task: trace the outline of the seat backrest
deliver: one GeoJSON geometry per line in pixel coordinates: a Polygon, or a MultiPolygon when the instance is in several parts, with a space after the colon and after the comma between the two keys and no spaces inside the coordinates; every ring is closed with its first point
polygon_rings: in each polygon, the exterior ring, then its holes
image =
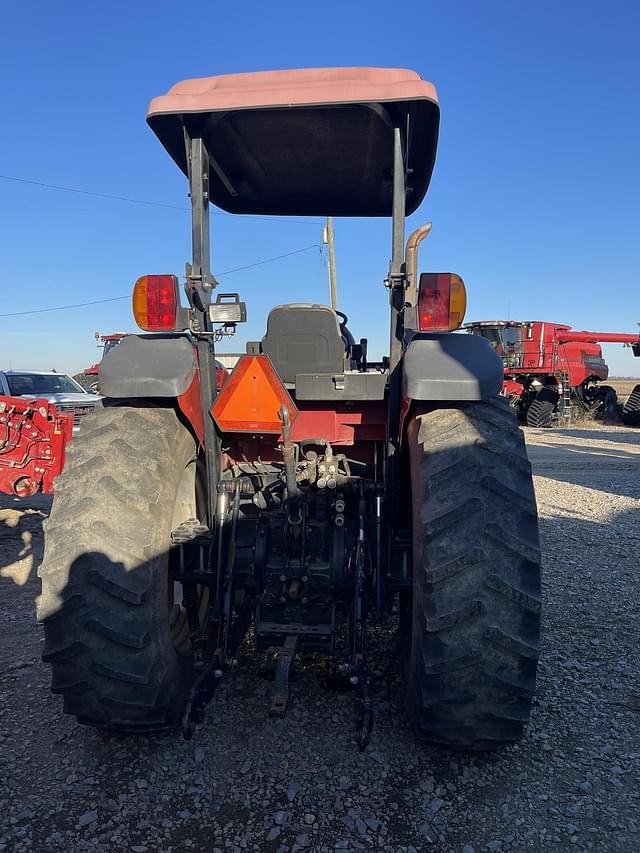
{"type": "Polygon", "coordinates": [[[268,355],[282,381],[293,383],[297,374],[314,373],[339,374],[344,372],[349,366],[345,343],[335,312],[330,307],[314,304],[297,304],[280,305],[272,309],[267,319],[267,331],[261,343],[262,352],[268,355]]]}

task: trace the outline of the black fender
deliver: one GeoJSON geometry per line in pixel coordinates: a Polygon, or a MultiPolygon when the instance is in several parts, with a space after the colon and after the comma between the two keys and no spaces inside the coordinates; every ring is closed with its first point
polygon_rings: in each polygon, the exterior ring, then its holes
{"type": "Polygon", "coordinates": [[[504,366],[502,360],[485,338],[476,335],[448,333],[417,333],[410,339],[402,360],[402,383],[403,397],[409,400],[443,402],[461,402],[486,400],[501,391],[504,379],[504,366]]]}
{"type": "Polygon", "coordinates": [[[185,334],[152,334],[148,335],[128,335],[101,360],[99,371],[100,390],[102,395],[109,398],[178,398],[190,388],[198,368],[197,355],[192,337],[185,334]]]}

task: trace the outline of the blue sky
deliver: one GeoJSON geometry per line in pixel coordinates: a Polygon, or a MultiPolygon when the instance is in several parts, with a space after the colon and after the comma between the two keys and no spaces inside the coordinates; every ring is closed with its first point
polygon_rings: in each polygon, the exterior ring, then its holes
{"type": "MultiPolygon", "coordinates": [[[[369,65],[411,67],[436,84],[443,109],[439,152],[430,192],[408,227],[430,220],[434,226],[421,255],[421,269],[458,272],[466,281],[469,297],[468,319],[535,318],[566,322],[578,328],[634,332],[640,319],[640,110],[638,106],[640,5],[634,2],[496,2],[335,2],[219,3],[119,2],[99,4],[25,2],[3,5],[0,62],[3,82],[0,142],[0,174],[187,208],[186,182],[145,124],[147,102],[183,78],[232,72],[308,66],[369,65]]],[[[133,204],[63,192],[0,179],[0,314],[127,295],[139,274],[182,271],[190,249],[189,211],[133,204]]],[[[93,331],[133,330],[128,299],[95,307],[0,319],[0,366],[51,368],[76,372],[97,359],[93,331]]],[[[381,354],[388,336],[388,306],[382,282],[388,266],[390,225],[386,220],[335,220],[339,306],[349,314],[355,337],[368,336],[373,353],[381,354]]],[[[239,290],[248,304],[249,322],[230,349],[262,335],[268,307],[286,301],[327,301],[327,272],[318,250],[222,278],[224,289],[239,290]]],[[[215,215],[212,228],[213,270],[222,271],[320,242],[320,219],[300,224],[215,215]]],[[[607,346],[604,352],[615,375],[640,375],[640,364],[621,346],[607,346]]]]}

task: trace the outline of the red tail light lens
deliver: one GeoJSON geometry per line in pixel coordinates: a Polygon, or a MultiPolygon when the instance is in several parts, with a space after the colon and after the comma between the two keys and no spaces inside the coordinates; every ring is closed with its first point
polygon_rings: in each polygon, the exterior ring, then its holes
{"type": "Polygon", "coordinates": [[[170,331],[175,329],[178,306],[178,280],[176,276],[170,275],[147,275],[138,279],[134,285],[132,303],[134,317],[138,326],[145,331],[170,331]]]}
{"type": "Polygon", "coordinates": [[[451,331],[457,329],[463,322],[466,310],[466,291],[463,281],[459,276],[449,273],[424,273],[420,274],[418,305],[418,328],[422,331],[451,331]]]}

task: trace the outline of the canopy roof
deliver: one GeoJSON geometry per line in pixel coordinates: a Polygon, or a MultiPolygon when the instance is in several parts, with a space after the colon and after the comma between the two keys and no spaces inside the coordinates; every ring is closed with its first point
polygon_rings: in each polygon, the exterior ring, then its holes
{"type": "Polygon", "coordinates": [[[391,215],[392,203],[393,126],[401,127],[404,137],[408,167],[407,215],[418,207],[427,191],[435,159],[439,120],[439,111],[435,87],[410,70],[381,68],[329,68],[235,74],[188,80],[174,85],[167,94],[151,100],[147,117],[148,123],[179,167],[187,174],[184,134],[203,137],[211,158],[210,193],[211,202],[228,212],[253,214],[374,216],[391,215]]]}

